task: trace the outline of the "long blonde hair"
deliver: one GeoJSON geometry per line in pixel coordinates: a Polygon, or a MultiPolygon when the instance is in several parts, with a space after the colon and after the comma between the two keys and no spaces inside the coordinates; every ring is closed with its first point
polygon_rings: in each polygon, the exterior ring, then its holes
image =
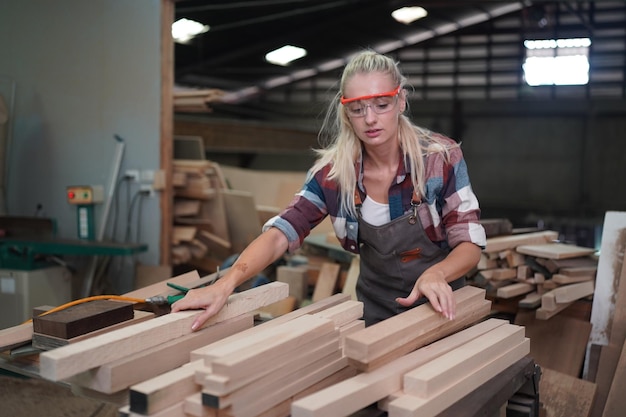
{"type": "MultiPolygon", "coordinates": [[[[341,206],[353,216],[357,216],[354,201],[354,195],[357,181],[354,164],[361,157],[362,149],[361,143],[354,131],[347,115],[340,102],[346,83],[356,74],[379,72],[390,76],[396,85],[400,85],[403,95],[407,81],[400,71],[397,63],[391,58],[373,51],[367,50],[354,56],[345,67],[341,78],[339,90],[330,104],[318,137],[321,143],[328,143],[321,149],[315,150],[318,157],[311,170],[313,174],[330,163],[331,167],[328,178],[337,182],[340,190],[341,206]]],[[[398,140],[405,159],[409,161],[410,174],[414,189],[423,197],[425,184],[425,169],[424,156],[433,152],[441,152],[448,160],[450,146],[442,142],[438,135],[434,135],[428,130],[417,126],[404,114],[400,114],[398,124],[398,140]]]]}

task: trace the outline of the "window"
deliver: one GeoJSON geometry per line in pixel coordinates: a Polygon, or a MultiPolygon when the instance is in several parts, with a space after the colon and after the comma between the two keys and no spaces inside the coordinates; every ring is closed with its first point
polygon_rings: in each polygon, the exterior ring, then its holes
{"type": "Polygon", "coordinates": [[[589,82],[589,66],[588,55],[591,42],[589,38],[575,38],[573,39],[528,40],[524,42],[526,49],[526,57],[523,67],[525,79],[528,85],[532,86],[547,85],[583,85],[589,82]]]}

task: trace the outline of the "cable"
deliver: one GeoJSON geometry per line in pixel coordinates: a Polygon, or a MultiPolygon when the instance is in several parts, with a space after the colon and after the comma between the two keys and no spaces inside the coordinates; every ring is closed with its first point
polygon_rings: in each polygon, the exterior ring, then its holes
{"type": "MultiPolygon", "coordinates": [[[[52,313],[57,312],[76,305],[92,301],[99,300],[108,299],[122,301],[126,301],[136,303],[143,303],[147,301],[139,298],[114,295],[98,295],[96,296],[92,296],[72,301],[62,305],[49,310],[39,315],[38,317],[44,316],[52,313]]],[[[33,320],[31,319],[24,323],[28,323],[33,320]]]]}
{"type": "Polygon", "coordinates": [[[141,196],[142,192],[141,191],[137,191],[133,196],[128,210],[127,217],[126,233],[124,238],[124,242],[128,243],[130,241],[131,237],[131,230],[133,210],[135,205],[137,201],[141,196]]]}

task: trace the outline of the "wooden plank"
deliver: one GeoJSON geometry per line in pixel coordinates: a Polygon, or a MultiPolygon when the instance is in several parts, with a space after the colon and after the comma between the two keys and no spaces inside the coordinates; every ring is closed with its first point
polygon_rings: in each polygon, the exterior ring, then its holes
{"type": "Polygon", "coordinates": [[[488,252],[499,252],[508,249],[513,249],[520,245],[531,244],[539,244],[551,242],[558,239],[558,232],[554,231],[543,231],[539,232],[526,233],[514,235],[489,238],[488,237],[486,247],[483,251],[488,252]]]}
{"type": "Polygon", "coordinates": [[[460,375],[464,375],[474,373],[482,366],[493,358],[501,355],[513,347],[523,342],[524,338],[524,327],[507,324],[490,331],[443,355],[405,374],[404,378],[403,389],[405,393],[422,398],[429,398],[442,392],[460,375]]]}
{"type": "Polygon", "coordinates": [[[518,306],[524,308],[534,309],[540,306],[541,304],[541,299],[542,295],[537,292],[534,292],[527,294],[523,299],[519,301],[518,306]]]}
{"type": "MultiPolygon", "coordinates": [[[[250,329],[246,330],[225,338],[210,345],[191,352],[190,356],[191,360],[204,359],[205,355],[217,348],[227,346],[239,340],[247,340],[252,334],[259,333],[264,333],[266,328],[280,325],[301,316],[308,314],[314,314],[349,300],[348,296],[341,294],[336,294],[331,297],[295,310],[292,312],[263,323],[250,329]]],[[[224,352],[228,352],[228,346],[224,352]]]]}
{"type": "Polygon", "coordinates": [[[279,386],[269,387],[265,395],[257,400],[232,410],[237,413],[237,417],[254,417],[285,400],[290,398],[299,392],[345,368],[348,366],[346,357],[342,357],[324,365],[320,366],[317,362],[312,363],[304,370],[300,373],[294,374],[287,380],[279,386]]]}
{"type": "Polygon", "coordinates": [[[555,297],[557,303],[565,303],[572,302],[577,300],[594,294],[594,282],[592,281],[583,282],[559,287],[551,291],[554,293],[555,297]]]}
{"type": "Polygon", "coordinates": [[[526,335],[531,341],[531,355],[540,366],[549,368],[575,377],[579,377],[585,355],[586,345],[591,328],[591,324],[585,321],[564,316],[558,315],[549,320],[537,320],[533,311],[520,310],[515,319],[515,324],[524,326],[526,330],[526,335]]]}
{"type": "Polygon", "coordinates": [[[517,278],[517,268],[497,268],[492,270],[491,269],[491,274],[490,279],[497,281],[503,281],[517,278]]]}
{"type": "Polygon", "coordinates": [[[303,375],[310,370],[309,365],[316,362],[318,366],[329,363],[341,357],[341,350],[337,334],[332,338],[326,338],[304,349],[297,349],[291,354],[285,356],[285,363],[277,363],[275,367],[270,365],[271,371],[256,375],[252,372],[244,377],[246,382],[232,380],[231,390],[216,395],[205,383],[202,396],[204,404],[211,407],[221,409],[231,406],[236,403],[244,403],[259,395],[259,391],[263,392],[263,387],[272,388],[284,383],[295,374],[303,375]],[[298,360],[293,359],[298,356],[298,360]]]}
{"type": "MultiPolygon", "coordinates": [[[[163,316],[138,324],[44,353],[40,354],[41,377],[55,381],[62,380],[79,373],[182,336],[191,333],[191,326],[198,312],[194,311],[183,311],[163,316]]],[[[254,310],[262,306],[270,304],[288,296],[287,284],[274,282],[231,295],[225,305],[220,312],[207,321],[204,326],[211,325],[254,310]]]]}
{"type": "Polygon", "coordinates": [[[293,351],[280,362],[277,363],[274,368],[268,367],[261,372],[254,373],[250,373],[235,379],[220,375],[213,372],[204,373],[200,371],[196,371],[196,381],[202,384],[207,403],[216,408],[221,408],[228,405],[223,397],[253,383],[252,385],[260,383],[265,383],[267,375],[273,374],[272,378],[277,375],[282,376],[311,362],[319,360],[332,353],[340,350],[340,347],[337,333],[330,333],[321,337],[316,340],[315,345],[307,346],[307,349],[297,349],[293,351]],[[203,378],[197,378],[202,374],[203,378]]]}
{"type": "Polygon", "coordinates": [[[253,327],[254,323],[254,318],[252,314],[242,314],[192,333],[117,360],[103,365],[95,369],[76,375],[70,379],[71,383],[97,391],[109,394],[125,389],[131,386],[183,365],[190,361],[190,352],[228,336],[253,327]]]}
{"type": "Polygon", "coordinates": [[[65,339],[69,339],[125,321],[133,318],[134,314],[133,303],[108,300],[95,300],[71,306],[62,310],[33,318],[33,331],[40,334],[52,336],[65,339]]]}
{"type": "Polygon", "coordinates": [[[471,392],[475,386],[484,383],[497,374],[528,354],[530,346],[530,341],[526,338],[525,340],[501,355],[486,363],[475,371],[461,376],[444,390],[428,398],[421,398],[411,395],[406,394],[396,399],[389,404],[389,417],[411,417],[415,416],[424,417],[435,416],[450,406],[458,399],[471,392]]]}
{"type": "Polygon", "coordinates": [[[276,268],[276,280],[279,282],[284,282],[289,284],[289,293],[296,298],[299,304],[308,297],[308,287],[307,268],[304,266],[293,266],[281,265],[276,268]]]}
{"type": "Polygon", "coordinates": [[[363,317],[363,303],[359,301],[350,300],[328,308],[320,312],[312,314],[313,316],[325,319],[332,320],[337,328],[339,328],[363,317]]]}
{"type": "Polygon", "coordinates": [[[356,286],[360,272],[360,255],[356,255],[352,257],[350,264],[345,282],[342,288],[342,293],[350,295],[352,300],[357,300],[356,290],[356,286]]]}
{"type": "Polygon", "coordinates": [[[539,381],[539,395],[547,416],[554,417],[588,417],[591,409],[596,388],[594,383],[566,374],[541,366],[541,377],[539,381]]]}
{"type": "Polygon", "coordinates": [[[129,404],[131,412],[147,415],[152,415],[182,401],[187,396],[200,391],[201,387],[196,384],[194,378],[196,368],[205,366],[202,361],[195,361],[178,368],[172,370],[148,380],[132,386],[129,395],[129,404]]]}
{"type": "Polygon", "coordinates": [[[328,297],[334,294],[341,266],[338,263],[324,262],[321,267],[315,288],[313,294],[312,300],[315,302],[328,297]]]}
{"type": "Polygon", "coordinates": [[[595,253],[595,249],[591,248],[581,247],[576,245],[561,243],[546,243],[544,244],[537,244],[521,245],[516,248],[517,252],[527,255],[550,259],[563,259],[581,257],[595,253]]]}
{"type": "MultiPolygon", "coordinates": [[[[381,364],[386,360],[390,360],[394,355],[407,353],[463,327],[469,324],[467,320],[477,321],[487,314],[482,306],[485,299],[485,290],[470,286],[467,286],[453,292],[457,308],[457,319],[449,320],[433,310],[429,303],[421,305],[392,317],[346,337],[345,353],[351,360],[352,366],[369,367],[376,363],[381,364]],[[386,359],[385,355],[392,355],[386,359]]],[[[487,301],[490,310],[491,303],[487,301]]]]}
{"type": "Polygon", "coordinates": [[[245,249],[253,240],[261,234],[261,224],[258,215],[254,198],[252,193],[244,191],[221,189],[220,193],[223,199],[226,215],[231,246],[234,253],[239,253],[245,249]]]}
{"type": "Polygon", "coordinates": [[[212,359],[207,355],[204,364],[209,365],[214,373],[234,379],[249,374],[256,374],[272,368],[274,361],[279,362],[295,349],[301,349],[301,346],[312,343],[318,338],[326,334],[335,333],[338,338],[333,321],[310,315],[305,315],[279,326],[265,330],[267,337],[262,344],[256,344],[232,351],[229,354],[212,359]]]}
{"type": "Polygon", "coordinates": [[[196,200],[177,198],[174,202],[174,209],[173,209],[175,217],[182,216],[195,216],[199,214],[200,208],[200,202],[196,200]]]}
{"type": "Polygon", "coordinates": [[[332,386],[294,401],[292,405],[292,417],[321,417],[347,415],[354,413],[402,388],[402,378],[405,373],[442,355],[460,346],[481,335],[507,323],[505,320],[495,319],[489,319],[437,341],[426,347],[416,350],[374,370],[358,374],[351,378],[332,386]]]}
{"type": "Polygon", "coordinates": [[[138,310],[133,311],[133,318],[110,326],[69,339],[61,338],[37,333],[33,333],[32,340],[33,347],[44,350],[48,350],[74,343],[105,333],[121,328],[142,322],[155,317],[155,313],[138,310]]]}
{"type": "Polygon", "coordinates": [[[0,330],[0,351],[10,350],[22,346],[31,342],[33,333],[33,322],[28,322],[19,325],[3,329],[0,330]]]}
{"type": "Polygon", "coordinates": [[[552,276],[553,281],[560,285],[566,285],[575,283],[580,282],[589,281],[593,281],[596,277],[592,275],[588,275],[570,276],[566,275],[557,273],[552,276]]]}
{"type": "Polygon", "coordinates": [[[506,299],[511,298],[531,292],[535,289],[535,286],[530,284],[524,283],[517,283],[502,287],[497,289],[496,293],[497,297],[506,299]]]}
{"type": "Polygon", "coordinates": [[[624,349],[623,344],[619,357],[619,361],[617,362],[612,382],[607,395],[606,403],[603,410],[602,417],[619,417],[623,416],[626,409],[626,397],[624,394],[624,387],[626,383],[626,349],[624,349]]]}

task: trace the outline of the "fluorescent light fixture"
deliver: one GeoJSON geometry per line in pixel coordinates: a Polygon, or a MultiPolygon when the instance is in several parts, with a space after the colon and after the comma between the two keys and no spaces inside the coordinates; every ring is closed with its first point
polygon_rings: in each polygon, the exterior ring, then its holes
{"type": "Polygon", "coordinates": [[[200,34],[208,31],[210,27],[196,21],[190,20],[185,18],[181,18],[172,24],[172,35],[175,41],[179,43],[188,43],[191,39],[200,34]]]}
{"type": "Polygon", "coordinates": [[[411,7],[403,7],[392,12],[392,16],[395,20],[399,22],[407,25],[419,19],[426,17],[428,13],[424,8],[416,6],[411,7]]]}
{"type": "Polygon", "coordinates": [[[270,52],[265,55],[265,59],[269,62],[278,65],[285,66],[295,60],[303,57],[307,55],[307,51],[305,49],[297,47],[290,45],[286,45],[282,47],[270,52]]]}

